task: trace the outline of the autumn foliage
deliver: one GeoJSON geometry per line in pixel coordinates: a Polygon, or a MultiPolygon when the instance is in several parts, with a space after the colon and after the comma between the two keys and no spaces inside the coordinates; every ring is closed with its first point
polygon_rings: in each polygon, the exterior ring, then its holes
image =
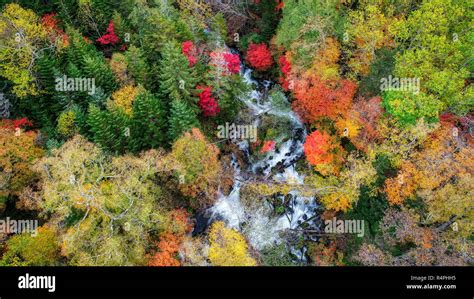
{"type": "Polygon", "coordinates": [[[333,137],[326,133],[321,131],[315,131],[306,138],[304,146],[304,152],[306,156],[307,161],[316,168],[316,169],[324,174],[333,173],[337,172],[337,166],[341,161],[341,157],[337,154],[343,150],[338,144],[333,137]]]}
{"type": "Polygon", "coordinates": [[[313,59],[311,67],[306,71],[307,74],[311,74],[316,76],[324,81],[335,81],[340,80],[340,67],[338,63],[340,58],[341,53],[340,46],[337,40],[333,38],[326,38],[324,41],[324,45],[317,51],[316,55],[313,59]]]}
{"type": "Polygon", "coordinates": [[[156,244],[156,248],[157,252],[151,256],[148,262],[148,266],[180,266],[180,262],[177,257],[180,246],[184,239],[186,233],[189,233],[192,229],[192,225],[189,220],[189,215],[184,209],[176,209],[171,212],[170,221],[166,231],[161,235],[159,240],[156,244]]]}
{"type": "MultiPolygon", "coordinates": [[[[396,177],[387,179],[385,183],[385,190],[389,202],[393,205],[398,205],[416,197],[424,199],[432,216],[435,221],[448,221],[452,215],[466,215],[470,213],[468,207],[472,197],[472,174],[474,170],[474,159],[472,150],[467,140],[460,135],[456,127],[442,126],[441,128],[433,132],[430,139],[424,142],[420,151],[416,153],[402,165],[396,177]]],[[[461,229],[467,235],[466,226],[461,229]]]]}
{"type": "Polygon", "coordinates": [[[281,55],[278,61],[280,66],[280,70],[282,74],[282,75],[279,79],[280,84],[281,84],[283,89],[287,91],[288,91],[290,86],[289,79],[288,79],[290,75],[291,71],[291,64],[287,58],[286,55],[281,55]]]}
{"type": "Polygon", "coordinates": [[[240,71],[240,59],[239,55],[224,51],[220,50],[216,50],[209,53],[210,61],[210,66],[220,71],[219,77],[221,75],[225,76],[227,75],[238,74],[240,71]]]}
{"type": "Polygon", "coordinates": [[[219,177],[222,171],[221,164],[218,158],[219,154],[219,150],[214,144],[210,144],[199,129],[193,128],[188,132],[184,133],[173,145],[171,153],[165,163],[164,167],[169,167],[175,170],[175,174],[179,179],[178,189],[186,196],[190,198],[190,205],[196,207],[203,207],[214,201],[219,182],[219,177]],[[171,166],[167,166],[168,162],[171,166]]]}
{"type": "Polygon", "coordinates": [[[247,54],[246,58],[252,67],[259,71],[266,71],[271,67],[273,63],[273,59],[269,49],[266,44],[262,43],[258,44],[251,43],[247,50],[247,54]]]}
{"type": "Polygon", "coordinates": [[[23,132],[21,128],[27,121],[25,118],[19,121],[1,121],[4,125],[0,127],[0,168],[2,171],[0,174],[0,198],[12,194],[17,195],[26,187],[34,181],[37,176],[32,168],[35,161],[42,156],[44,152],[42,148],[38,147],[36,143],[37,133],[33,131],[23,132]]]}
{"type": "Polygon", "coordinates": [[[212,95],[212,87],[210,86],[198,86],[197,89],[202,91],[199,95],[199,98],[198,105],[200,108],[203,115],[207,117],[217,115],[220,111],[220,107],[219,109],[217,101],[212,95]]]}
{"type": "Polygon", "coordinates": [[[58,24],[58,20],[56,17],[56,13],[48,13],[50,14],[45,14],[42,18],[42,23],[50,32],[50,38],[53,43],[60,42],[62,47],[67,47],[69,43],[69,38],[67,34],[60,28],[58,24]]]}
{"type": "Polygon", "coordinates": [[[330,84],[313,75],[308,75],[294,81],[293,95],[296,99],[292,104],[293,109],[308,123],[312,123],[325,117],[335,121],[339,117],[344,117],[350,107],[358,85],[352,81],[344,79],[330,84]]]}
{"type": "Polygon", "coordinates": [[[159,242],[156,245],[159,251],[159,252],[154,255],[150,260],[148,264],[150,266],[180,266],[180,262],[176,259],[176,255],[179,249],[179,240],[177,236],[173,234],[169,233],[164,233],[161,237],[159,242]]]}
{"type": "Polygon", "coordinates": [[[228,71],[232,74],[238,74],[240,70],[240,58],[238,54],[228,53],[227,52],[223,54],[224,59],[226,63],[228,71]]]}
{"type": "Polygon", "coordinates": [[[363,265],[376,266],[473,265],[474,197],[474,97],[472,47],[472,0],[252,0],[246,5],[236,5],[236,1],[161,0],[113,1],[102,0],[56,1],[5,0],[0,7],[0,212],[3,218],[17,219],[25,217],[40,221],[37,236],[0,229],[0,266],[242,266],[363,265]],[[358,233],[331,234],[323,232],[322,221],[333,219],[364,221],[363,236],[358,233]]]}
{"type": "Polygon", "coordinates": [[[375,97],[368,99],[359,98],[354,104],[353,107],[348,114],[349,123],[358,125],[358,130],[349,130],[349,135],[348,136],[353,144],[360,150],[367,151],[369,145],[375,142],[379,142],[382,138],[381,134],[377,129],[377,125],[383,113],[383,109],[381,105],[381,97],[375,97]]]}
{"type": "Polygon", "coordinates": [[[111,104],[116,107],[120,107],[127,115],[131,115],[132,114],[132,110],[133,104],[136,98],[143,89],[139,87],[134,86],[130,85],[126,85],[114,92],[111,97],[112,97],[112,102],[111,104]]]}
{"type": "Polygon", "coordinates": [[[23,128],[33,125],[31,121],[30,121],[26,118],[23,118],[19,119],[13,119],[15,120],[7,119],[2,119],[0,122],[0,127],[8,129],[12,129],[23,128]]]}
{"type": "Polygon", "coordinates": [[[266,153],[266,152],[274,150],[276,143],[276,142],[272,140],[269,140],[265,141],[260,151],[260,153],[266,153]]]}
{"type": "Polygon", "coordinates": [[[113,21],[111,20],[109,24],[107,29],[106,34],[97,39],[97,42],[102,45],[114,45],[118,43],[119,42],[119,38],[118,37],[115,33],[115,30],[113,21]]]}
{"type": "Polygon", "coordinates": [[[191,67],[195,65],[197,61],[197,51],[195,46],[193,42],[191,41],[186,41],[181,44],[182,52],[187,58],[189,62],[189,66],[191,67]]]}
{"type": "Polygon", "coordinates": [[[242,235],[234,229],[226,228],[223,222],[219,221],[212,224],[209,234],[210,249],[209,247],[209,258],[212,264],[216,266],[256,266],[256,261],[248,254],[248,245],[242,235]]]}

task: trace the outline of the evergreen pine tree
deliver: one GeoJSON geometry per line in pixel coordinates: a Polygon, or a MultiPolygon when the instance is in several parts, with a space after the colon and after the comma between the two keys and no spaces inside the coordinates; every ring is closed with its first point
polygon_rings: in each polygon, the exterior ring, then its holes
{"type": "Polygon", "coordinates": [[[90,127],[90,130],[92,134],[92,138],[94,142],[104,149],[117,154],[123,153],[129,149],[130,135],[130,119],[121,109],[112,107],[107,110],[101,110],[94,105],[91,105],[89,109],[89,114],[87,122],[90,127]]]}
{"type": "Polygon", "coordinates": [[[79,31],[70,27],[66,27],[66,33],[69,37],[69,44],[67,48],[65,54],[65,63],[66,67],[69,63],[73,64],[80,69],[83,69],[85,65],[84,58],[88,56],[100,55],[92,44],[89,44],[79,31]]]}
{"type": "Polygon", "coordinates": [[[220,108],[220,112],[216,117],[216,122],[223,122],[232,121],[237,115],[240,110],[243,106],[243,102],[238,99],[247,93],[249,91],[248,86],[239,75],[234,75],[232,76],[228,76],[224,78],[220,81],[220,85],[214,91],[218,98],[219,99],[218,104],[220,108]]]}
{"type": "MultiPolygon", "coordinates": [[[[77,104],[85,110],[87,109],[89,103],[88,98],[89,97],[86,91],[75,91],[77,90],[68,92],[66,91],[55,93],[53,96],[61,98],[59,100],[63,105],[65,109],[69,107],[74,104],[77,104]]],[[[79,69],[77,65],[71,62],[69,62],[66,67],[66,74],[67,78],[80,78],[84,77],[83,72],[79,69]]],[[[63,76],[62,74],[58,74],[59,78],[63,76]]]]}
{"type": "Polygon", "coordinates": [[[58,0],[56,4],[55,3],[56,9],[52,10],[58,12],[58,18],[62,20],[66,23],[73,24],[75,19],[76,19],[79,6],[79,4],[77,0],[61,0],[63,1],[59,1],[58,0]]]}
{"type": "Polygon", "coordinates": [[[32,115],[31,119],[35,121],[36,125],[55,127],[55,122],[58,116],[63,109],[63,106],[59,98],[55,89],[56,85],[55,81],[59,70],[59,64],[51,53],[46,53],[39,57],[35,65],[35,73],[41,93],[38,96],[28,99],[29,104],[27,108],[31,110],[32,115]]]}
{"type": "Polygon", "coordinates": [[[101,34],[107,28],[108,24],[112,17],[114,10],[115,9],[117,5],[116,1],[110,0],[93,0],[92,3],[92,9],[94,13],[95,21],[96,19],[98,26],[99,24],[99,30],[101,30],[101,34]]]}
{"type": "Polygon", "coordinates": [[[69,62],[66,67],[66,73],[67,77],[73,78],[77,78],[82,77],[82,72],[77,66],[77,65],[71,62],[69,62]]]}
{"type": "Polygon", "coordinates": [[[146,90],[138,95],[134,102],[133,107],[131,134],[131,147],[134,152],[138,152],[145,149],[156,148],[165,145],[166,139],[166,124],[165,111],[162,102],[146,90]]]}
{"type": "Polygon", "coordinates": [[[89,44],[81,34],[75,29],[68,28],[67,32],[69,36],[69,45],[65,54],[65,64],[67,76],[73,78],[85,77],[90,78],[94,78],[95,80],[96,90],[99,86],[106,94],[111,94],[117,86],[116,80],[113,73],[102,54],[91,44],[89,44]]]}
{"type": "Polygon", "coordinates": [[[96,87],[101,87],[107,94],[112,93],[117,86],[117,83],[113,72],[108,65],[103,57],[93,56],[89,56],[84,58],[84,75],[89,78],[95,78],[96,87]]]}
{"type": "Polygon", "coordinates": [[[193,110],[189,108],[185,102],[177,100],[171,102],[171,107],[169,119],[169,128],[168,133],[169,141],[172,142],[182,135],[185,132],[195,127],[199,127],[199,123],[197,119],[196,114],[193,110]]]}
{"type": "Polygon", "coordinates": [[[125,53],[127,64],[127,70],[131,75],[134,79],[137,84],[142,84],[148,90],[152,90],[148,83],[152,83],[146,80],[148,72],[149,72],[149,68],[147,64],[143,50],[132,45],[125,53]]]}
{"type": "Polygon", "coordinates": [[[39,82],[39,87],[42,91],[50,94],[55,92],[55,81],[57,72],[59,69],[59,64],[55,58],[52,54],[46,53],[38,58],[35,65],[36,78],[39,82]]]}
{"type": "Polygon", "coordinates": [[[168,99],[167,103],[179,100],[185,101],[192,110],[199,111],[196,105],[197,101],[197,98],[193,96],[197,82],[197,80],[194,73],[189,66],[188,60],[182,53],[180,45],[175,41],[170,41],[163,46],[162,53],[162,58],[159,64],[159,72],[158,77],[160,86],[159,89],[162,97],[168,99]]]}

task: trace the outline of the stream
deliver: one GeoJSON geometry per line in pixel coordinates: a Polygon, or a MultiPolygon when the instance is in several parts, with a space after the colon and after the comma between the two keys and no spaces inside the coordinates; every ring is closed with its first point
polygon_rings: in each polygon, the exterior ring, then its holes
{"type": "MultiPolygon", "coordinates": [[[[296,114],[290,109],[282,109],[274,106],[267,96],[272,82],[265,80],[258,81],[252,78],[252,70],[241,65],[241,75],[246,83],[251,87],[251,91],[240,99],[246,106],[247,119],[251,119],[252,125],[259,127],[263,116],[283,118],[288,120],[291,132],[290,137],[277,143],[275,148],[258,157],[250,153],[248,140],[232,140],[249,163],[242,170],[234,153],[231,163],[234,170],[234,182],[230,193],[226,195],[220,193],[215,204],[206,211],[206,227],[214,221],[224,221],[228,227],[235,229],[242,233],[248,241],[251,247],[260,251],[282,243],[286,244],[295,263],[302,264],[306,263],[307,259],[305,255],[306,247],[294,246],[295,239],[312,237],[296,232],[302,223],[314,229],[319,229],[318,222],[318,205],[314,197],[306,197],[301,195],[295,190],[286,195],[280,194],[274,195],[273,201],[284,203],[285,209],[284,213],[275,213],[273,204],[268,200],[256,200],[250,207],[241,201],[241,189],[246,183],[254,181],[269,181],[299,185],[304,184],[304,176],[298,173],[295,168],[296,162],[304,156],[303,145],[307,134],[305,127],[296,114]]],[[[285,97],[287,108],[290,105],[285,97]]]]}

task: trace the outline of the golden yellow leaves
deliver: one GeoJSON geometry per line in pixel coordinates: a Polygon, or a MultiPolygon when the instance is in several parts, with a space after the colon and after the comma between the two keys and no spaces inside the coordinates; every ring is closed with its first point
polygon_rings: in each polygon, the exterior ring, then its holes
{"type": "Polygon", "coordinates": [[[311,67],[307,72],[314,74],[321,78],[324,81],[337,81],[340,77],[339,72],[339,68],[340,68],[338,63],[341,52],[339,43],[335,38],[329,37],[324,40],[323,44],[318,51],[313,60],[311,67]]]}
{"type": "Polygon", "coordinates": [[[201,26],[207,27],[206,25],[206,21],[211,19],[213,14],[211,7],[205,1],[185,0],[176,0],[177,3],[180,8],[181,9],[195,18],[201,26]]]}
{"type": "Polygon", "coordinates": [[[352,70],[355,74],[366,75],[369,73],[370,65],[375,57],[375,51],[383,47],[389,47],[394,46],[393,37],[388,30],[389,26],[393,21],[393,19],[384,15],[376,5],[366,5],[363,10],[350,13],[349,18],[349,25],[347,28],[347,33],[355,49],[349,53],[351,57],[348,63],[352,70]]]}
{"type": "Polygon", "coordinates": [[[76,115],[74,111],[70,110],[61,113],[58,119],[57,130],[58,133],[63,136],[67,138],[74,136],[78,131],[78,128],[75,122],[76,122],[76,115]]]}
{"type": "Polygon", "coordinates": [[[413,164],[409,162],[403,164],[400,174],[394,178],[387,179],[385,183],[385,191],[387,195],[387,198],[390,204],[394,205],[403,203],[406,198],[411,198],[414,194],[416,189],[416,185],[422,177],[419,172],[417,172],[413,164]]]}
{"type": "Polygon", "coordinates": [[[219,179],[222,169],[219,159],[218,160],[219,150],[215,145],[208,143],[204,136],[199,129],[193,128],[178,139],[173,145],[172,151],[168,157],[168,164],[173,167],[179,179],[179,189],[184,195],[196,198],[198,197],[198,205],[203,205],[215,201],[215,194],[219,183],[219,179]]]}
{"type": "Polygon", "coordinates": [[[254,266],[258,263],[248,254],[248,246],[243,236],[237,231],[225,227],[223,222],[219,221],[214,223],[211,227],[209,235],[210,246],[209,251],[209,259],[213,265],[218,266],[254,266]]]}
{"type": "Polygon", "coordinates": [[[130,116],[132,113],[133,102],[134,102],[138,94],[144,90],[141,86],[135,87],[137,86],[126,85],[113,93],[112,96],[112,105],[116,107],[119,107],[124,110],[125,113],[130,116]]]}
{"type": "Polygon", "coordinates": [[[361,128],[361,125],[357,114],[355,111],[351,111],[353,115],[351,115],[346,118],[341,118],[336,121],[335,126],[338,133],[340,137],[346,137],[350,139],[357,137],[359,132],[361,128]]]}
{"type": "Polygon", "coordinates": [[[28,95],[34,95],[38,94],[37,86],[34,81],[33,70],[34,63],[38,51],[47,41],[47,30],[39,21],[38,17],[32,10],[24,9],[19,5],[15,3],[7,4],[0,15],[0,38],[1,42],[0,53],[0,75],[6,78],[14,83],[13,92],[19,97],[24,97],[28,95]]]}
{"type": "Polygon", "coordinates": [[[336,192],[327,194],[321,198],[321,202],[324,204],[326,209],[329,209],[337,211],[341,211],[345,212],[349,210],[352,206],[354,199],[350,197],[346,194],[344,192],[338,191],[336,192]]]}

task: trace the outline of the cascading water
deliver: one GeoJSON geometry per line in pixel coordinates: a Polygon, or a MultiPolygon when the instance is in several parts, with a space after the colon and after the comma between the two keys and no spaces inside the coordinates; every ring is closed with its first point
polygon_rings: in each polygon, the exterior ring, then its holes
{"type": "MultiPolygon", "coordinates": [[[[303,146],[306,136],[306,129],[296,114],[290,108],[284,111],[275,107],[264,96],[268,91],[271,81],[257,82],[251,78],[252,70],[242,66],[241,74],[247,84],[253,87],[251,92],[241,99],[248,109],[252,125],[259,126],[262,115],[285,118],[290,122],[291,137],[272,150],[259,159],[251,156],[248,141],[233,141],[250,163],[245,169],[241,168],[234,153],[231,162],[234,171],[234,183],[231,191],[228,195],[220,194],[215,204],[207,212],[210,216],[209,223],[216,220],[223,220],[227,226],[238,230],[245,236],[252,247],[258,250],[262,250],[285,241],[285,232],[289,230],[296,230],[303,223],[316,225],[317,213],[318,206],[314,197],[303,197],[295,190],[286,195],[277,195],[275,199],[286,203],[285,213],[281,214],[274,213],[272,204],[264,200],[250,208],[241,201],[241,188],[247,183],[258,180],[262,181],[269,180],[279,183],[302,185],[305,178],[296,171],[295,164],[303,155],[303,146]]],[[[292,253],[299,263],[306,261],[304,248],[296,248],[289,246],[292,253]]]]}

